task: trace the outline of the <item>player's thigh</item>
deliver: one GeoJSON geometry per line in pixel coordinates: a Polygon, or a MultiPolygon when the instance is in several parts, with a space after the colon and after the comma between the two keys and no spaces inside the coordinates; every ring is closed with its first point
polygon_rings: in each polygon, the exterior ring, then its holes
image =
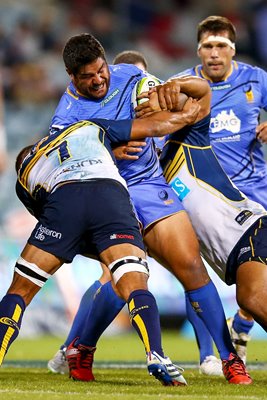
{"type": "Polygon", "coordinates": [[[194,290],[208,283],[209,277],[206,269],[200,256],[199,245],[197,238],[189,218],[186,212],[180,212],[162,220],[156,223],[145,233],[144,240],[149,250],[149,254],[164,266],[170,270],[179,280],[183,285],[186,290],[194,290]]]}

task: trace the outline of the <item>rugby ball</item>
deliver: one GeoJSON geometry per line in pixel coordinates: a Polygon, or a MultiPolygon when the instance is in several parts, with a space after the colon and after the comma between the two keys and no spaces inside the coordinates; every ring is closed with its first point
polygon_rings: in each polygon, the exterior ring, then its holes
{"type": "Polygon", "coordinates": [[[150,75],[148,76],[143,78],[135,84],[135,85],[132,91],[131,99],[131,103],[133,112],[134,112],[134,110],[137,106],[138,105],[148,100],[146,98],[138,100],[137,98],[140,94],[144,92],[148,92],[150,88],[154,87],[160,84],[160,80],[153,76],[154,75],[150,75]]]}

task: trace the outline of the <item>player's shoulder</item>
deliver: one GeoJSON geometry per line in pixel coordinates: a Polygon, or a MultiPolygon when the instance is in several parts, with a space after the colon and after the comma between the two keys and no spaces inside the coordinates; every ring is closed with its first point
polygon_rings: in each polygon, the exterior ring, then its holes
{"type": "Polygon", "coordinates": [[[234,68],[238,69],[241,72],[256,76],[263,75],[267,76],[267,73],[263,69],[258,66],[250,64],[245,62],[239,61],[234,61],[234,68]]]}
{"type": "Polygon", "coordinates": [[[174,78],[179,78],[187,76],[198,76],[197,69],[198,65],[197,67],[188,68],[179,72],[178,72],[172,76],[171,75],[171,79],[174,78]]]}
{"type": "Polygon", "coordinates": [[[146,73],[139,69],[139,68],[132,64],[127,64],[121,63],[123,64],[109,65],[109,69],[112,76],[117,77],[130,77],[134,76],[141,77],[145,76],[146,73]]]}

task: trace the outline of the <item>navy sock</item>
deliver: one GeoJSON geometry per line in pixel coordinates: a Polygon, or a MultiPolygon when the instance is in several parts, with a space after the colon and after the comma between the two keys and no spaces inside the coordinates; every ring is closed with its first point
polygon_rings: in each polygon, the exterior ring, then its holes
{"type": "Polygon", "coordinates": [[[249,333],[252,328],[254,324],[254,321],[252,320],[248,320],[244,318],[241,317],[238,312],[237,312],[234,317],[233,323],[233,327],[236,333],[237,331],[238,335],[240,333],[244,333],[249,334],[249,333]]]}
{"type": "Polygon", "coordinates": [[[189,321],[192,325],[195,334],[200,355],[200,364],[203,362],[206,357],[210,355],[214,355],[213,345],[213,341],[211,336],[203,321],[199,317],[193,308],[188,298],[188,294],[186,293],[185,292],[186,307],[187,317],[189,321]]]}
{"type": "Polygon", "coordinates": [[[161,341],[161,336],[160,321],[159,317],[158,308],[154,296],[147,290],[134,290],[130,295],[128,301],[128,307],[130,315],[130,319],[133,326],[144,344],[146,353],[152,351],[156,351],[160,356],[164,356],[161,341]]]}
{"type": "Polygon", "coordinates": [[[95,347],[100,336],[115,318],[121,310],[126,303],[114,292],[111,282],[108,282],[102,286],[97,292],[91,307],[90,311],[87,316],[85,322],[84,320],[83,328],[79,335],[78,334],[79,338],[75,344],[81,344],[86,346],[95,347]]]}
{"type": "Polygon", "coordinates": [[[236,354],[236,352],[231,341],[222,304],[218,294],[217,290],[212,281],[211,280],[208,284],[198,289],[190,291],[187,291],[188,298],[191,304],[199,316],[205,324],[211,335],[215,343],[221,358],[222,359],[228,359],[231,352],[232,353],[236,354]]]}
{"type": "Polygon", "coordinates": [[[20,328],[23,315],[26,307],[23,299],[20,295],[14,294],[6,294],[0,303],[0,365],[1,365],[8,350],[13,341],[17,338],[20,328]]]}
{"type": "Polygon", "coordinates": [[[78,310],[74,319],[69,333],[64,345],[61,346],[61,349],[68,346],[76,337],[80,336],[82,331],[84,327],[87,316],[90,312],[94,298],[98,289],[102,286],[101,281],[97,280],[87,289],[82,298],[80,302],[78,310]]]}

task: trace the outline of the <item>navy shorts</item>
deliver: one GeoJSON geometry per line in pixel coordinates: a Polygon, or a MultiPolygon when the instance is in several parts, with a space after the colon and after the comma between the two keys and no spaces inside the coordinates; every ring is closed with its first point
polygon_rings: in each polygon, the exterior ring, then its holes
{"type": "Polygon", "coordinates": [[[111,246],[123,243],[130,243],[144,250],[142,238],[137,220],[135,216],[128,192],[119,182],[109,179],[99,179],[95,180],[73,183],[69,183],[62,186],[49,196],[44,206],[42,214],[28,241],[31,244],[62,259],[70,263],[77,254],[87,254],[94,258],[98,258],[99,253],[111,246]]]}
{"type": "Polygon", "coordinates": [[[256,261],[261,263],[267,265],[267,215],[258,219],[245,233],[240,239],[236,245],[231,252],[227,262],[226,277],[225,281],[229,285],[236,283],[236,273],[238,266],[248,261],[256,261]]]}

